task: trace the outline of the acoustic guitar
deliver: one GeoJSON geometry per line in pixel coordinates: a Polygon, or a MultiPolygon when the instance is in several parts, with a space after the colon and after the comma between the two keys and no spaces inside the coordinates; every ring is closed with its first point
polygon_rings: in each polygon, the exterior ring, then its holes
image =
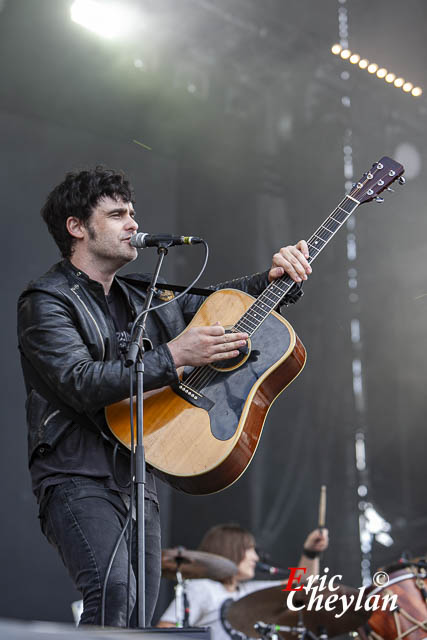
{"type": "MultiPolygon", "coordinates": [[[[144,394],[144,440],[147,462],[153,467],[156,474],[177,489],[192,494],[205,494],[220,491],[235,482],[246,470],[256,450],[269,409],[276,398],[298,375],[304,367],[306,356],[305,348],[288,321],[275,310],[295,284],[287,275],[269,284],[259,297],[255,298],[241,291],[230,289],[219,290],[210,295],[199,309],[185,331],[191,327],[212,325],[219,320],[229,331],[249,333],[248,347],[234,359],[197,367],[185,367],[176,386],[159,389],[144,394]]],[[[402,165],[387,157],[382,157],[358,182],[308,240],[309,264],[314,260],[360,204],[379,198],[379,194],[397,179],[404,182],[402,165]]],[[[129,399],[109,406],[105,409],[108,426],[119,441],[130,449],[129,399]]]]}

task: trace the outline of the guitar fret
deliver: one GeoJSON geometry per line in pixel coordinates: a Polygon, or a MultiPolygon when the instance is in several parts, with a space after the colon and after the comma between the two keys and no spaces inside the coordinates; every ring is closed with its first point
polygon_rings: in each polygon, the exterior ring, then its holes
{"type": "Polygon", "coordinates": [[[357,204],[355,205],[353,201],[349,201],[346,196],[341,202],[339,206],[345,210],[348,214],[350,214],[356,209],[358,205],[357,204]],[[348,209],[349,206],[349,211],[348,209]]]}
{"type": "Polygon", "coordinates": [[[263,295],[268,299],[274,303],[274,306],[276,306],[278,302],[278,299],[280,299],[280,296],[279,298],[275,300],[276,299],[271,300],[268,295],[264,292],[264,294],[263,295]]]}
{"type": "Polygon", "coordinates": [[[257,308],[261,314],[265,314],[269,312],[271,307],[263,302],[258,300],[256,300],[253,304],[251,308],[257,308]]]}
{"type": "Polygon", "coordinates": [[[308,245],[312,247],[314,249],[318,251],[320,251],[323,246],[323,242],[319,247],[319,240],[316,240],[313,242],[310,241],[311,239],[308,241],[308,245]]]}
{"type": "Polygon", "coordinates": [[[324,224],[323,222],[323,226],[329,230],[333,233],[334,233],[339,229],[341,225],[334,218],[330,217],[324,224]],[[330,229],[328,228],[331,227],[330,229]]]}
{"type": "Polygon", "coordinates": [[[252,329],[257,326],[255,322],[250,319],[247,314],[249,313],[247,312],[246,312],[242,319],[243,320],[244,318],[244,322],[250,325],[252,324],[254,326],[250,327],[252,329]]]}
{"type": "Polygon", "coordinates": [[[255,316],[255,320],[264,319],[266,316],[266,314],[262,314],[254,310],[254,307],[251,307],[251,311],[255,316]]]}
{"type": "Polygon", "coordinates": [[[271,303],[272,301],[275,306],[284,294],[282,292],[279,294],[272,289],[271,285],[263,292],[262,296],[263,302],[265,302],[271,311],[271,303]],[[268,296],[273,296],[273,298],[268,296]]]}
{"type": "MultiPolygon", "coordinates": [[[[328,229],[323,225],[322,224],[319,228],[320,233],[324,233],[325,231],[328,235],[327,238],[329,241],[329,239],[333,234],[333,232],[328,229]]],[[[323,238],[323,236],[321,235],[319,236],[323,238]]],[[[317,235],[319,235],[318,233],[317,235]]]]}
{"type": "Polygon", "coordinates": [[[347,219],[350,214],[349,214],[346,212],[337,209],[332,213],[334,214],[331,214],[335,220],[337,220],[341,224],[347,219]]]}
{"type": "Polygon", "coordinates": [[[243,317],[242,317],[235,326],[239,331],[245,332],[250,334],[253,330],[253,327],[247,326],[246,325],[246,319],[243,317]]]}
{"type": "Polygon", "coordinates": [[[285,289],[282,289],[282,288],[279,283],[272,282],[270,286],[270,291],[274,291],[273,290],[276,286],[277,290],[278,288],[280,293],[278,294],[277,294],[280,298],[285,294],[287,293],[287,288],[285,285],[285,289]]]}
{"type": "Polygon", "coordinates": [[[256,304],[260,305],[263,311],[266,310],[267,310],[268,313],[270,311],[270,307],[264,303],[264,302],[259,299],[258,298],[255,304],[254,302],[254,306],[256,304]]]}
{"type": "Polygon", "coordinates": [[[323,230],[318,230],[315,235],[321,239],[324,243],[324,244],[328,244],[327,243],[333,234],[332,235],[329,231],[322,229],[323,230]]]}
{"type": "Polygon", "coordinates": [[[345,197],[350,199],[359,205],[360,203],[360,201],[359,201],[353,197],[349,195],[348,195],[345,197]]]}
{"type": "Polygon", "coordinates": [[[278,301],[279,300],[286,294],[288,290],[288,285],[283,288],[280,287],[280,285],[270,285],[269,291],[272,295],[277,296],[278,301]]]}
{"type": "Polygon", "coordinates": [[[312,238],[317,238],[314,242],[314,244],[316,244],[320,241],[323,246],[325,243],[323,238],[315,233],[316,234],[313,234],[312,238]]]}
{"type": "Polygon", "coordinates": [[[319,252],[319,250],[315,247],[309,243],[308,242],[309,248],[309,253],[311,258],[314,259],[317,255],[319,252]]]}

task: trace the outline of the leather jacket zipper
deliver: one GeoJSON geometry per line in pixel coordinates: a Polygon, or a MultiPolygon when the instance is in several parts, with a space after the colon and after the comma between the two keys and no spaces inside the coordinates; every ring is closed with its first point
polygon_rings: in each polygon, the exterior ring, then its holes
{"type": "Polygon", "coordinates": [[[77,292],[79,285],[78,284],[71,286],[71,290],[76,296],[82,305],[93,322],[98,334],[100,341],[102,353],[102,360],[106,359],[105,358],[105,347],[101,332],[99,327],[94,317],[90,311],[86,304],[77,292]]]}
{"type": "Polygon", "coordinates": [[[60,411],[59,409],[58,409],[54,411],[44,420],[43,424],[44,428],[52,418],[57,415],[60,411]]]}

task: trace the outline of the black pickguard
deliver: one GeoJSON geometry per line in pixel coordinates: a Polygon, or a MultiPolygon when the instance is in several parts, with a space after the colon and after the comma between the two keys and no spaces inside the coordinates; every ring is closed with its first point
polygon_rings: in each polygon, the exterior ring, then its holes
{"type": "MultiPolygon", "coordinates": [[[[234,434],[238,425],[246,399],[257,380],[275,363],[286,353],[290,344],[291,336],[287,326],[271,313],[261,325],[251,338],[251,352],[247,361],[237,369],[229,372],[217,372],[212,381],[202,388],[198,388],[206,397],[214,403],[209,411],[211,430],[214,437],[220,440],[229,440],[234,434]]],[[[184,375],[184,382],[188,375],[184,375]]]]}

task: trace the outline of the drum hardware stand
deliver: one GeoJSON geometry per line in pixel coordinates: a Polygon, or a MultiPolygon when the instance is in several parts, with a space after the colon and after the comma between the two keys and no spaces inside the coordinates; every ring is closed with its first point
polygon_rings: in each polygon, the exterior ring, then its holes
{"type": "Polygon", "coordinates": [[[285,630],[289,632],[291,631],[292,627],[280,627],[274,624],[267,624],[261,621],[259,621],[254,624],[254,628],[261,636],[267,640],[280,640],[279,636],[277,631],[281,630],[285,630]]]}
{"type": "Polygon", "coordinates": [[[328,640],[328,636],[325,630],[323,628],[318,636],[317,636],[305,627],[300,619],[297,626],[293,627],[284,625],[271,624],[267,624],[262,621],[258,621],[254,626],[255,630],[267,640],[280,640],[278,633],[280,631],[297,635],[299,640],[328,640]]]}
{"type": "Polygon", "coordinates": [[[176,622],[176,628],[185,628],[189,626],[189,604],[186,591],[186,581],[183,577],[180,568],[182,561],[183,560],[178,557],[176,561],[177,563],[176,577],[177,583],[174,588],[175,592],[176,622]]]}
{"type": "Polygon", "coordinates": [[[423,597],[425,602],[427,602],[427,592],[425,583],[425,579],[427,576],[426,566],[424,562],[419,562],[414,565],[416,576],[416,584],[421,593],[422,597],[423,597]]]}

